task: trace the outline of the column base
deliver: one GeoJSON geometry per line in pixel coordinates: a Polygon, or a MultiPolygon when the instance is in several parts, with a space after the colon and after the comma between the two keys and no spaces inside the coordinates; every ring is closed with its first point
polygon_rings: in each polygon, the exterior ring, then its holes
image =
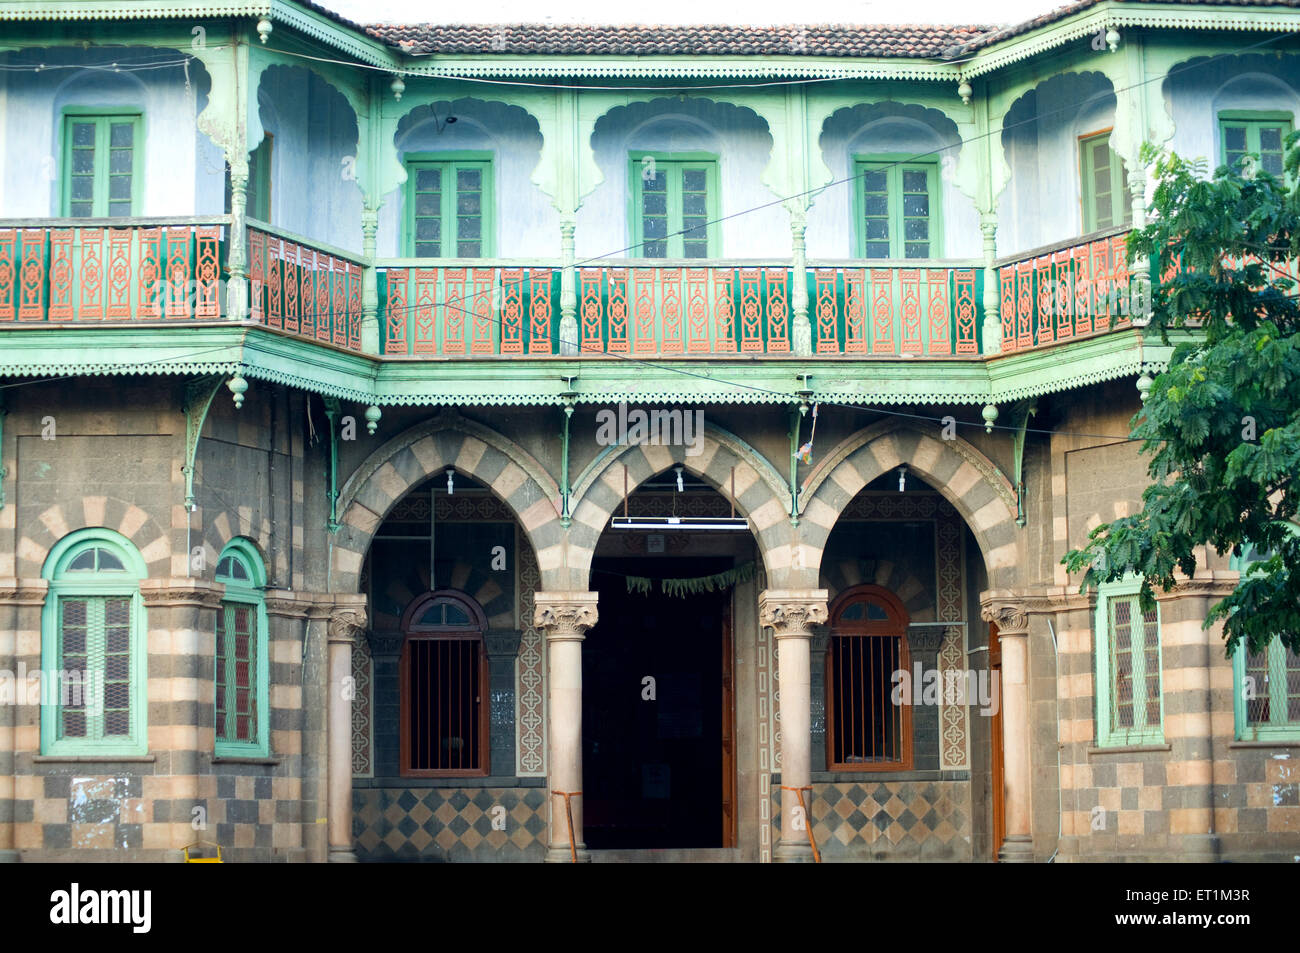
{"type": "MultiPolygon", "coordinates": [[[[561,863],[566,864],[574,862],[568,843],[561,846],[554,846],[548,847],[544,860],[545,863],[561,863]]],[[[591,863],[591,857],[584,843],[576,845],[576,863],[591,863]]]]}
{"type": "Polygon", "coordinates": [[[342,847],[330,846],[328,854],[328,863],[357,863],[358,859],[353,850],[349,847],[342,847]]]}
{"type": "Polygon", "coordinates": [[[1034,859],[1031,836],[1026,835],[1015,835],[1006,837],[998,854],[998,862],[1003,863],[1032,863],[1034,859]]]}
{"type": "Polygon", "coordinates": [[[811,846],[808,842],[794,842],[792,843],[780,843],[773,849],[773,861],[777,863],[814,863],[814,858],[811,846]]]}

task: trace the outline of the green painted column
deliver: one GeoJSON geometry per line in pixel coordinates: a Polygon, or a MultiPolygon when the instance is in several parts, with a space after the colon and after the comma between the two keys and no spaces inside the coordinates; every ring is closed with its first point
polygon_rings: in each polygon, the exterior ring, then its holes
{"type": "Polygon", "coordinates": [[[809,321],[806,252],[806,213],[802,210],[791,212],[792,251],[792,282],[791,297],[792,347],[796,355],[807,356],[812,355],[812,335],[809,321]]]}
{"type": "Polygon", "coordinates": [[[363,257],[367,263],[363,271],[361,332],[361,349],[364,354],[380,355],[381,343],[377,278],[377,271],[374,265],[378,224],[378,206],[368,202],[364,208],[362,215],[363,257]]]}
{"type": "Polygon", "coordinates": [[[997,215],[992,211],[981,212],[981,231],[983,236],[984,278],[983,297],[982,304],[984,317],[982,331],[983,352],[987,354],[998,353],[1001,349],[1001,321],[999,309],[1000,305],[997,270],[995,266],[996,250],[997,215]]]}
{"type": "Polygon", "coordinates": [[[576,223],[570,218],[561,221],[561,256],[562,260],[560,306],[561,315],[559,353],[568,356],[576,355],[578,351],[579,333],[576,315],[577,310],[575,235],[576,223]]]}

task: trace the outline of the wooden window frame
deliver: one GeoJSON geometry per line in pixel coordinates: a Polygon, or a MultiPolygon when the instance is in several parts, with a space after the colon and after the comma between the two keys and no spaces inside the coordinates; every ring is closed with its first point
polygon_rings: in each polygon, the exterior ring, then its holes
{"type": "Polygon", "coordinates": [[[416,174],[420,169],[438,168],[442,170],[444,187],[442,191],[440,215],[442,226],[439,242],[444,253],[431,260],[456,260],[472,262],[493,258],[496,252],[495,235],[496,231],[494,173],[494,154],[488,151],[407,152],[403,160],[408,175],[404,191],[403,246],[409,256],[419,257],[416,252],[416,174]],[[463,168],[479,168],[482,172],[482,223],[480,255],[474,258],[462,258],[454,254],[446,254],[448,249],[456,250],[455,172],[463,168]],[[450,182],[453,188],[445,187],[450,182]]]}
{"type": "MultiPolygon", "coordinates": [[[[907,635],[910,619],[906,609],[896,595],[889,590],[872,584],[862,584],[846,590],[835,598],[830,606],[824,693],[826,714],[826,762],[828,771],[842,773],[888,773],[912,770],[914,763],[913,724],[911,698],[905,699],[902,705],[900,736],[901,759],[889,762],[859,762],[837,763],[834,758],[834,745],[836,718],[834,685],[835,657],[833,648],[836,637],[897,638],[899,642],[899,667],[911,673],[911,661],[907,635]],[[875,598],[884,603],[890,619],[884,621],[872,620],[844,623],[840,617],[849,606],[875,598]]],[[[887,684],[887,690],[892,698],[893,684],[891,679],[887,684]]]]}
{"type": "Polygon", "coordinates": [[[489,668],[484,637],[487,627],[486,615],[477,602],[464,593],[456,590],[444,589],[429,592],[413,600],[403,614],[400,625],[403,636],[399,665],[399,695],[400,775],[404,777],[489,777],[491,764],[490,735],[490,699],[489,668]],[[478,646],[478,672],[480,695],[478,703],[479,767],[472,769],[416,769],[411,766],[411,696],[409,680],[410,645],[412,641],[475,641],[478,646]],[[463,626],[422,627],[416,622],[431,604],[448,600],[464,606],[472,621],[463,626]]]}
{"type": "Polygon", "coordinates": [[[143,179],[145,140],[144,112],[138,108],[115,106],[94,107],[68,106],[61,111],[59,130],[60,180],[60,217],[71,218],[72,150],[71,124],[78,121],[93,120],[97,124],[96,137],[96,156],[103,155],[105,165],[96,168],[95,176],[96,184],[90,219],[116,217],[109,215],[108,177],[108,146],[110,125],[115,121],[131,121],[133,129],[131,209],[128,218],[140,215],[144,184],[143,179]]]}
{"type": "MultiPolygon", "coordinates": [[[[1284,719],[1280,724],[1271,719],[1269,724],[1249,724],[1244,680],[1246,676],[1246,647],[1240,642],[1232,657],[1234,693],[1234,736],[1238,741],[1285,742],[1300,741],[1300,719],[1293,721],[1284,719]]],[[[1285,672],[1287,649],[1276,636],[1264,650],[1270,678],[1270,713],[1281,700],[1284,712],[1287,708],[1285,672]],[[1280,696],[1271,694],[1278,682],[1277,675],[1282,675],[1280,696]]],[[[1267,557],[1254,552],[1252,547],[1239,556],[1231,557],[1229,566],[1245,578],[1254,562],[1267,557]]]]}
{"type": "Polygon", "coordinates": [[[720,227],[719,154],[707,152],[665,152],[637,150],[629,153],[628,227],[630,256],[650,262],[679,261],[699,263],[722,257],[720,227]],[[697,166],[706,172],[706,214],[708,223],[706,227],[707,254],[702,258],[688,258],[684,256],[680,191],[680,177],[669,177],[667,208],[668,227],[667,254],[661,258],[649,258],[642,253],[645,240],[642,216],[643,198],[643,161],[648,157],[655,163],[656,175],[664,173],[665,169],[682,170],[697,166]]]}
{"type": "MultiPolygon", "coordinates": [[[[1144,650],[1141,654],[1145,666],[1145,625],[1137,598],[1141,580],[1130,576],[1118,582],[1106,583],[1099,587],[1094,626],[1095,635],[1097,748],[1164,744],[1165,707],[1164,702],[1163,645],[1159,603],[1156,608],[1156,656],[1159,673],[1160,716],[1158,725],[1124,728],[1111,724],[1111,702],[1116,689],[1111,665],[1112,641],[1109,620],[1111,603],[1117,600],[1132,600],[1137,610],[1135,628],[1141,628],[1144,650]]],[[[1134,678],[1134,684],[1141,687],[1141,692],[1134,690],[1134,711],[1146,711],[1145,703],[1139,706],[1139,699],[1146,702],[1145,667],[1142,679],[1134,678]]]]}
{"type": "MultiPolygon", "coordinates": [[[[1280,125],[1284,126],[1282,134],[1282,155],[1284,160],[1286,152],[1285,138],[1295,129],[1295,116],[1290,110],[1223,110],[1216,115],[1220,164],[1227,165],[1227,152],[1226,129],[1235,126],[1245,127],[1246,133],[1246,154],[1259,156],[1261,152],[1259,144],[1259,131],[1262,127],[1280,125]]],[[[1282,178],[1289,183],[1289,177],[1283,168],[1282,178]]]]}
{"type": "Polygon", "coordinates": [[[937,158],[917,159],[907,153],[894,154],[869,154],[853,156],[854,255],[859,260],[881,261],[920,262],[937,260],[943,257],[943,222],[940,177],[940,163],[937,158]],[[907,258],[905,248],[902,179],[904,170],[926,169],[930,214],[929,254],[923,258],[907,258]],[[868,242],[865,225],[865,208],[863,190],[865,174],[870,171],[885,171],[887,178],[887,193],[890,205],[890,255],[885,258],[869,258],[866,251],[868,242]]]}
{"type": "MultiPolygon", "coordinates": [[[[264,594],[267,582],[263,559],[254,544],[242,538],[236,538],[226,545],[218,560],[218,568],[227,557],[238,559],[248,573],[249,579],[245,581],[218,573],[215,580],[226,587],[217,612],[213,660],[214,664],[213,693],[214,731],[213,748],[215,757],[244,757],[265,758],[270,756],[269,664],[268,623],[264,594]],[[220,726],[215,724],[217,669],[221,652],[220,640],[224,637],[224,619],[227,606],[251,605],[254,626],[252,647],[255,681],[253,688],[256,707],[255,737],[246,741],[222,739],[220,726]]],[[[227,659],[227,664],[233,668],[233,659],[227,659]]]]}
{"type": "MultiPolygon", "coordinates": [[[[62,691],[57,673],[62,670],[62,601],[72,599],[124,597],[130,600],[129,650],[131,654],[129,674],[130,731],[128,735],[91,738],[59,738],[61,694],[40,708],[41,754],[57,756],[130,757],[148,754],[148,669],[147,616],[139,590],[140,581],[147,578],[147,568],[138,551],[126,537],[106,528],[79,529],[61,539],[50,551],[41,575],[50,584],[42,612],[42,659],[43,681],[53,681],[52,693],[62,691]],[[121,561],[124,570],[68,571],[69,564],[85,550],[95,547],[106,549],[121,561]]],[[[103,674],[91,680],[91,687],[103,692],[103,674]]]]}
{"type": "Polygon", "coordinates": [[[1120,227],[1132,224],[1132,202],[1127,180],[1127,168],[1123,158],[1110,147],[1109,140],[1113,132],[1113,126],[1083,134],[1078,137],[1081,219],[1084,235],[1103,229],[1120,227]],[[1112,193],[1121,197],[1123,211],[1118,222],[1100,226],[1097,221],[1094,182],[1094,169],[1089,144],[1103,137],[1107,140],[1106,145],[1113,158],[1110,174],[1112,193]]]}

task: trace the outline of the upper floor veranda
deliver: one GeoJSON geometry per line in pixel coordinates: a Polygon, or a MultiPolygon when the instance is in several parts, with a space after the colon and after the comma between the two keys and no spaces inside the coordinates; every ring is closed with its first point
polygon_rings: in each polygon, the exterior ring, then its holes
{"type": "Polygon", "coordinates": [[[635,378],[642,395],[750,400],[803,374],[803,389],[905,401],[995,402],[1157,368],[1165,353],[1133,327],[1148,264],[1127,260],[1123,236],[1144,222],[1152,184],[1138,156],[1144,141],[1216,164],[1252,153],[1271,171],[1300,106],[1300,45],[1289,6],[1085,2],[1021,27],[637,28],[355,27],[302,2],[176,2],[131,7],[109,2],[0,4],[0,327],[4,374],[129,367],[151,346],[150,367],[249,373],[381,403],[425,399],[558,400],[583,380],[635,378]]]}

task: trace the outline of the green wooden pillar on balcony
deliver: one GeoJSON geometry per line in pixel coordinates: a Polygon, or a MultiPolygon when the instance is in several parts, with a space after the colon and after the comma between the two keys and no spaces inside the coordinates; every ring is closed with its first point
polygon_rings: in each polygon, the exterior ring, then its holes
{"type": "Polygon", "coordinates": [[[381,350],[377,272],[374,266],[378,225],[378,206],[367,201],[362,213],[362,233],[363,257],[367,263],[363,271],[362,292],[361,347],[362,353],[378,355],[381,350]]]}
{"type": "MultiPolygon", "coordinates": [[[[230,170],[231,192],[231,219],[227,250],[228,278],[225,307],[228,318],[233,321],[242,321],[248,316],[248,260],[246,219],[248,170],[248,121],[250,76],[247,37],[236,34],[229,45],[198,46],[189,52],[201,61],[212,77],[207,106],[197,118],[198,126],[223,151],[230,170]]],[[[260,122],[257,139],[261,139],[260,122]]]]}
{"type": "Polygon", "coordinates": [[[808,283],[805,234],[806,226],[806,210],[800,209],[789,212],[792,237],[792,287],[791,291],[792,347],[795,355],[808,356],[812,354],[812,337],[808,309],[808,283]]]}

